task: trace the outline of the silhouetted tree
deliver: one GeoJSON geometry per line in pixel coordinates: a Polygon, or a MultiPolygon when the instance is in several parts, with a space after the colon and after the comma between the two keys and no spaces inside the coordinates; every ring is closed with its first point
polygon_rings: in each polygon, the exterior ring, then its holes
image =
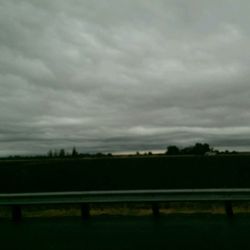
{"type": "Polygon", "coordinates": [[[100,152],[98,152],[98,154],[97,152],[95,156],[98,157],[104,157],[106,155],[100,152]]]}
{"type": "Polygon", "coordinates": [[[204,144],[200,143],[196,143],[193,149],[193,153],[197,155],[203,155],[207,152],[210,152],[211,150],[209,144],[205,143],[204,144]]]}
{"type": "Polygon", "coordinates": [[[65,150],[63,149],[62,148],[59,152],[59,156],[60,158],[64,158],[66,154],[65,155],[65,150]]]}
{"type": "Polygon", "coordinates": [[[188,146],[190,147],[186,147],[182,149],[181,150],[181,154],[193,154],[193,146],[188,146]]]}
{"type": "Polygon", "coordinates": [[[72,157],[77,157],[78,155],[78,153],[75,147],[73,147],[72,152],[72,157]]]}
{"type": "Polygon", "coordinates": [[[173,145],[167,147],[167,151],[166,154],[171,155],[178,155],[180,152],[179,148],[177,146],[173,145]]]}
{"type": "Polygon", "coordinates": [[[200,143],[197,143],[193,146],[186,147],[181,150],[181,154],[189,154],[200,155],[204,155],[208,152],[212,152],[213,151],[212,148],[210,148],[209,144],[205,143],[204,144],[200,143]]]}
{"type": "Polygon", "coordinates": [[[49,150],[47,154],[48,157],[51,158],[53,157],[53,153],[52,150],[49,150]]]}
{"type": "Polygon", "coordinates": [[[203,155],[208,152],[211,152],[212,150],[209,145],[210,144],[204,143],[205,144],[199,143],[197,143],[193,146],[187,147],[182,149],[181,152],[183,154],[190,154],[199,155],[203,155]]]}
{"type": "Polygon", "coordinates": [[[56,150],[54,150],[53,155],[53,157],[58,157],[59,155],[58,151],[56,150]]]}

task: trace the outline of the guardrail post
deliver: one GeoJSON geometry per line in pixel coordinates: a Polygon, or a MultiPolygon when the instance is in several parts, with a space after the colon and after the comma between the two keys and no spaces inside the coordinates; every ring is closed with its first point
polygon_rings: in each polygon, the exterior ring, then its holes
{"type": "Polygon", "coordinates": [[[12,220],[15,222],[19,222],[21,219],[22,215],[21,206],[17,205],[13,205],[11,209],[12,209],[12,220]]]}
{"type": "Polygon", "coordinates": [[[81,215],[82,219],[88,219],[90,216],[90,209],[89,204],[85,203],[84,203],[82,204],[81,205],[81,215]]]}
{"type": "Polygon", "coordinates": [[[229,218],[232,218],[234,214],[233,213],[233,209],[231,201],[225,201],[225,209],[226,213],[229,218]]]}
{"type": "Polygon", "coordinates": [[[159,217],[160,213],[159,205],[157,203],[153,203],[152,206],[152,210],[154,217],[159,217]]]}

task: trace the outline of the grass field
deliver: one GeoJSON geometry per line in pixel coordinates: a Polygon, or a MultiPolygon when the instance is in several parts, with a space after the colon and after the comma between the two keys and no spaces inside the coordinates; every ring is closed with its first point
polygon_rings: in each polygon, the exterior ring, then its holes
{"type": "Polygon", "coordinates": [[[113,190],[136,189],[161,189],[196,188],[243,188],[250,187],[250,156],[234,155],[236,156],[217,156],[207,157],[203,156],[159,157],[135,157],[87,159],[74,159],[28,160],[4,160],[0,161],[0,193],[23,192],[69,191],[77,190],[113,190]]]}
{"type": "MultiPolygon", "coordinates": [[[[204,214],[217,215],[221,214],[226,216],[225,210],[223,202],[178,202],[171,202],[167,203],[159,203],[160,211],[160,215],[195,214],[204,214]]],[[[132,216],[136,217],[147,216],[153,217],[151,204],[128,204],[124,203],[122,204],[92,204],[90,212],[91,217],[104,216],[132,216]]],[[[77,217],[81,217],[81,212],[79,204],[73,205],[68,205],[62,204],[60,205],[50,205],[22,206],[22,214],[24,219],[29,218],[56,218],[77,217]]],[[[233,202],[234,215],[250,214],[250,202],[233,202]]],[[[11,219],[11,211],[10,207],[0,206],[0,219],[6,218],[11,219]]]]}

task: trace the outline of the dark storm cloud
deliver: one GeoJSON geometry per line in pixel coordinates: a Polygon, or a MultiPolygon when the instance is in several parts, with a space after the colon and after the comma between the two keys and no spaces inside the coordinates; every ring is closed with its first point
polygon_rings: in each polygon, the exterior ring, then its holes
{"type": "Polygon", "coordinates": [[[0,0],[0,154],[33,153],[43,153],[52,148],[70,148],[74,145],[83,151],[118,151],[164,149],[168,144],[188,145],[198,141],[207,141],[217,147],[242,147],[249,150],[250,118],[250,105],[249,68],[250,62],[249,1],[219,0],[221,1],[147,0],[109,1],[52,0],[0,0]]]}

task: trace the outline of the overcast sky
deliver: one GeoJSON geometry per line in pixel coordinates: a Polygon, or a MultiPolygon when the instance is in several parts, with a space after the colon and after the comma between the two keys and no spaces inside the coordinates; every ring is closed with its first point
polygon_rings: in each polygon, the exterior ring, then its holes
{"type": "Polygon", "coordinates": [[[49,149],[70,148],[74,146],[81,152],[112,152],[165,149],[169,144],[188,145],[197,142],[207,142],[216,147],[250,150],[250,14],[250,0],[80,0],[0,0],[0,155],[46,153],[49,149]]]}

